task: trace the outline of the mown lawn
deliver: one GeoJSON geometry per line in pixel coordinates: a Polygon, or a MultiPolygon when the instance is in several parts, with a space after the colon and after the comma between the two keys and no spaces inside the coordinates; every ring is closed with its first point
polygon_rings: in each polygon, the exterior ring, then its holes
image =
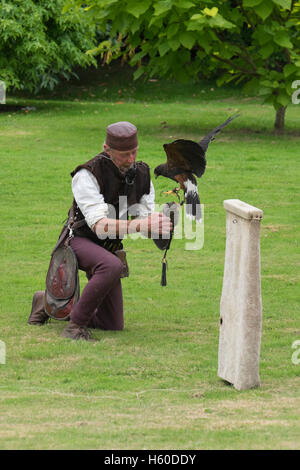
{"type": "MultiPolygon", "coordinates": [[[[286,134],[280,137],[273,134],[274,110],[256,97],[244,96],[239,89],[217,89],[209,83],[201,83],[196,86],[157,81],[132,83],[129,72],[113,68],[92,74],[79,83],[65,84],[53,94],[42,94],[35,98],[23,96],[10,97],[9,103],[17,102],[37,109],[0,115],[1,201],[1,266],[0,339],[6,343],[6,364],[0,364],[0,449],[300,449],[299,413],[300,405],[299,383],[300,365],[292,362],[293,342],[300,339],[299,301],[300,262],[299,249],[299,184],[300,106],[292,105],[288,108],[286,134]],[[139,128],[139,158],[147,162],[152,169],[165,160],[162,144],[180,138],[198,139],[236,111],[242,115],[229,125],[209,147],[207,172],[199,182],[199,191],[205,214],[205,239],[203,249],[194,251],[185,250],[186,240],[174,239],[168,258],[167,287],[160,287],[162,254],[150,240],[127,240],[125,244],[130,266],[130,278],[123,280],[125,312],[125,329],[121,332],[94,331],[97,343],[74,342],[59,337],[65,323],[54,321],[42,327],[29,327],[27,323],[34,292],[43,288],[50,255],[72,200],[69,174],[78,164],[91,158],[102,149],[106,126],[114,121],[129,120],[139,128]],[[219,306],[222,287],[225,240],[225,213],[222,200],[237,198],[262,209],[261,258],[263,309],[263,328],[260,369],[261,387],[240,393],[217,377],[219,322],[219,306]]],[[[172,182],[160,178],[154,181],[158,204],[168,200],[159,191],[175,187],[172,182]]],[[[81,288],[86,283],[81,274],[81,288]]]]}

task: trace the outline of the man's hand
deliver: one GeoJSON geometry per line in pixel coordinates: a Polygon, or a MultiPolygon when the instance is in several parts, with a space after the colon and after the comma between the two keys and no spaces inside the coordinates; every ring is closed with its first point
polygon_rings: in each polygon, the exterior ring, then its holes
{"type": "Polygon", "coordinates": [[[140,226],[140,232],[145,236],[151,238],[159,238],[159,234],[166,237],[171,233],[173,226],[171,221],[169,217],[167,217],[161,213],[156,212],[148,216],[147,218],[139,220],[140,226]]]}

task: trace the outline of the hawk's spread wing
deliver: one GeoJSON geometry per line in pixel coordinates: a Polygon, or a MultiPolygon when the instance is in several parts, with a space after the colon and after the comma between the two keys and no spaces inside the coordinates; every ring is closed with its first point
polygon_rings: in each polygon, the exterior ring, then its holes
{"type": "Polygon", "coordinates": [[[181,170],[181,174],[185,171],[189,173],[195,173],[198,177],[202,176],[205,171],[206,164],[205,153],[201,147],[195,142],[190,140],[180,139],[169,144],[165,144],[163,146],[167,156],[167,165],[170,170],[177,168],[181,170]]]}

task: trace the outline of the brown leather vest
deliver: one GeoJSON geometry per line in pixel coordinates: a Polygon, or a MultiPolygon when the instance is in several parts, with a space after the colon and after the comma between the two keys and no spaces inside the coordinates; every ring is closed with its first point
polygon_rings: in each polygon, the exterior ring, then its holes
{"type": "MultiPolygon", "coordinates": [[[[105,152],[97,155],[87,162],[76,167],[71,174],[72,177],[80,170],[84,168],[91,172],[96,178],[100,188],[100,191],[104,198],[105,203],[112,205],[115,209],[117,219],[119,212],[119,196],[127,195],[127,207],[138,203],[144,194],[149,194],[150,190],[150,170],[148,165],[141,161],[136,162],[136,171],[135,178],[132,185],[128,186],[126,184],[125,176],[116,166],[105,152]]],[[[107,240],[100,240],[92,230],[86,224],[75,231],[75,235],[89,238],[90,239],[101,246],[108,246],[107,240]]],[[[74,218],[75,222],[82,220],[84,217],[75,200],[73,200],[74,218]]],[[[111,240],[113,245],[120,245],[120,239],[111,240]]]]}

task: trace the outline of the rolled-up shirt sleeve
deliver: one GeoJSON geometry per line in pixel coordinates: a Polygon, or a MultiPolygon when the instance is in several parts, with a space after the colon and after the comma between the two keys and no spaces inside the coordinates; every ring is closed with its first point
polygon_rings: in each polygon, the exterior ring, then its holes
{"type": "Polygon", "coordinates": [[[89,171],[85,169],[81,169],[76,173],[72,179],[72,190],[75,200],[85,219],[87,224],[92,230],[97,221],[108,216],[108,205],[105,203],[103,195],[101,194],[99,185],[94,175],[89,171]]]}

